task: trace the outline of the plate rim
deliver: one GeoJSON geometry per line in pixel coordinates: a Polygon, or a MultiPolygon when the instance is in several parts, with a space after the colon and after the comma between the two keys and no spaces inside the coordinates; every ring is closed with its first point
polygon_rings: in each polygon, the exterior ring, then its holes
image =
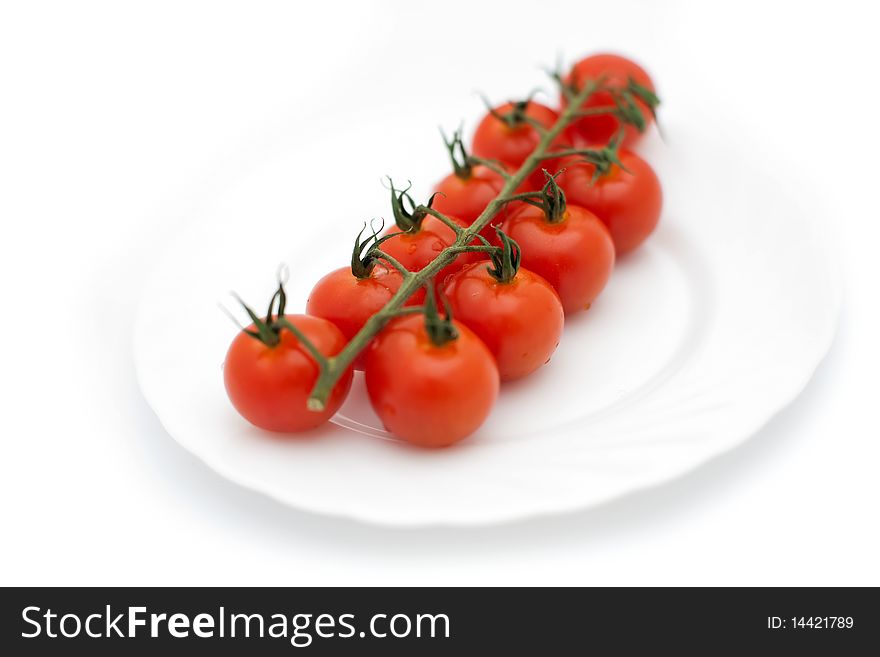
{"type": "Polygon", "coordinates": [[[525,509],[522,505],[509,508],[493,507],[490,511],[460,515],[435,513],[425,519],[413,519],[410,514],[374,512],[367,505],[349,504],[324,504],[322,499],[310,498],[308,502],[292,500],[274,484],[269,485],[230,467],[223,460],[198,450],[169,425],[169,419],[159,413],[153,391],[144,377],[140,344],[146,301],[144,291],[159,271],[161,263],[174,241],[174,235],[170,238],[142,288],[133,323],[133,349],[136,380],[143,397],[164,430],[174,441],[211,470],[233,483],[303,513],[398,529],[472,527],[497,526],[529,521],[537,517],[560,516],[590,509],[661,486],[728,453],[757,434],[775,417],[789,407],[808,386],[817,370],[828,354],[837,336],[844,299],[843,279],[838,238],[817,216],[810,223],[815,238],[827,239],[828,248],[823,249],[822,270],[823,280],[827,281],[829,298],[825,299],[826,324],[822,335],[817,331],[809,352],[798,359],[798,369],[787,376],[770,403],[754,409],[746,426],[718,437],[712,449],[702,450],[691,459],[678,459],[674,465],[640,477],[637,483],[626,480],[587,500],[576,494],[563,501],[557,496],[541,496],[525,509]]]}

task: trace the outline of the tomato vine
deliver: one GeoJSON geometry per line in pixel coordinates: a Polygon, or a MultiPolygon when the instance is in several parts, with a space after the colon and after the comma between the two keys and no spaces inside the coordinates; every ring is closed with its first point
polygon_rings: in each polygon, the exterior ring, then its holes
{"type": "MultiPolygon", "coordinates": [[[[438,340],[450,339],[450,324],[436,312],[432,281],[437,274],[464,252],[483,251],[492,254],[495,265],[494,275],[507,279],[515,273],[520,251],[512,240],[504,240],[503,249],[489,244],[478,235],[509,202],[523,201],[536,205],[556,201],[564,211],[564,196],[551,175],[547,174],[547,184],[542,192],[517,193],[530,174],[546,160],[567,156],[577,156],[594,165],[598,177],[613,165],[622,166],[617,156],[619,138],[600,149],[562,148],[556,146],[567,127],[594,110],[583,110],[583,104],[597,91],[611,93],[615,106],[601,109],[612,112],[623,122],[641,129],[645,122],[632,99],[639,98],[653,111],[656,98],[631,80],[623,89],[610,88],[602,79],[585,82],[582,87],[576,88],[554,75],[568,104],[550,127],[531,122],[541,138],[530,154],[514,172],[497,162],[469,155],[464,149],[459,130],[451,140],[443,136],[458,175],[467,176],[473,166],[482,165],[499,174],[504,182],[503,186],[478,217],[466,228],[431,206],[433,198],[425,204],[415,204],[406,189],[396,189],[389,179],[396,225],[405,232],[417,230],[422,219],[430,214],[454,231],[455,241],[440,252],[419,271],[411,271],[381,249],[383,239],[372,236],[373,244],[366,250],[359,234],[352,257],[352,270],[356,275],[367,276],[375,260],[382,260],[400,273],[403,282],[384,307],[369,318],[363,326],[335,356],[325,356],[292,324],[284,318],[284,292],[280,284],[266,319],[262,321],[248,309],[256,328],[252,336],[271,346],[277,343],[279,329],[291,330],[319,367],[319,374],[307,402],[309,410],[322,411],[333,388],[359,355],[389,321],[402,315],[426,311],[421,307],[405,306],[408,299],[422,288],[428,288],[427,311],[438,340]]],[[[553,207],[549,213],[555,215],[560,208],[553,207]]],[[[517,114],[513,118],[525,120],[517,114]]]]}

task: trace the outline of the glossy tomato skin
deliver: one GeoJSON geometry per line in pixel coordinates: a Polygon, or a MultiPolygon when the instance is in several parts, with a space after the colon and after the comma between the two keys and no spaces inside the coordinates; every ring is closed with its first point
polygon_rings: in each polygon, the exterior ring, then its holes
{"type": "MultiPolygon", "coordinates": [[[[655,90],[653,82],[645,70],[633,61],[621,56],[612,54],[596,54],[581,60],[575,64],[566,81],[573,82],[580,88],[589,80],[597,80],[603,76],[608,86],[626,87],[630,76],[639,84],[653,91],[655,90]]],[[[620,121],[609,113],[580,118],[572,124],[568,132],[577,145],[588,144],[607,144],[620,128],[620,121]]],[[[614,106],[613,97],[607,92],[601,91],[592,95],[582,108],[614,106]]],[[[623,144],[629,146],[637,142],[641,135],[634,126],[626,124],[623,144]]],[[[641,100],[635,99],[649,125],[653,119],[651,113],[641,100]]],[[[563,96],[562,105],[566,104],[563,96]]]]}
{"type": "MultiPolygon", "coordinates": [[[[433,207],[444,215],[457,217],[469,226],[473,223],[503,188],[505,181],[501,175],[481,165],[473,166],[471,175],[467,178],[460,178],[453,173],[441,180],[435,187],[434,191],[439,193],[434,197],[433,207]]],[[[497,236],[491,224],[500,224],[507,214],[503,208],[480,233],[492,242],[497,236]]]]}
{"type": "MultiPolygon", "coordinates": [[[[415,272],[420,271],[446,248],[455,242],[456,234],[450,227],[435,217],[428,215],[423,221],[418,232],[401,234],[383,242],[380,249],[395,258],[409,270],[415,272]]],[[[486,257],[478,253],[461,253],[453,262],[441,269],[435,277],[438,289],[449,275],[459,270],[466,265],[486,257]]],[[[412,296],[413,303],[421,303],[424,299],[424,290],[412,296]]],[[[447,215],[460,226],[465,227],[469,225],[459,218],[447,215]]],[[[400,232],[395,226],[384,233],[400,232]]],[[[475,237],[474,243],[478,243],[475,237]]]]}
{"type": "Polygon", "coordinates": [[[376,264],[368,277],[361,279],[353,275],[350,267],[344,267],[331,272],[318,281],[308,297],[306,308],[307,314],[326,319],[336,325],[348,341],[360,330],[368,319],[385,305],[399,288],[402,282],[402,277],[400,273],[381,264],[376,264]]]}
{"type": "MultiPolygon", "coordinates": [[[[449,275],[459,270],[463,267],[469,264],[488,259],[487,254],[479,252],[467,252],[459,254],[453,264],[442,270],[444,275],[443,278],[438,277],[438,281],[443,281],[449,275]]],[[[423,220],[423,228],[445,236],[450,244],[454,242],[457,236],[447,225],[435,217],[430,215],[423,220]]],[[[455,216],[446,215],[462,228],[466,228],[470,225],[463,220],[455,216]]],[[[470,243],[472,245],[478,245],[482,244],[476,236],[470,243]]]]}
{"type": "MultiPolygon", "coordinates": [[[[347,396],[352,380],[351,368],[346,372],[332,390],[325,409],[319,412],[308,410],[306,403],[319,374],[319,368],[293,334],[288,330],[281,330],[279,344],[270,347],[240,331],[228,349],[224,367],[224,382],[230,401],[242,416],[257,427],[274,432],[299,432],[317,427],[335,414],[347,396]]],[[[347,344],[344,335],[333,323],[321,318],[304,315],[286,315],[287,319],[293,324],[326,356],[336,355],[347,344]]]]}
{"type": "Polygon", "coordinates": [[[593,181],[594,165],[574,159],[565,163],[565,171],[556,179],[570,203],[589,209],[598,216],[608,228],[618,257],[636,249],[654,230],[659,220],[662,208],[662,189],[659,179],[648,163],[636,154],[623,149],[618,152],[623,168],[614,165],[609,173],[593,181]]]}
{"type": "Polygon", "coordinates": [[[365,377],[369,397],[373,408],[388,430],[407,442],[424,447],[447,447],[467,437],[483,424],[496,400],[499,386],[498,370],[490,352],[478,337],[464,325],[456,323],[459,334],[457,338],[438,347],[432,342],[425,329],[423,315],[393,319],[373,342],[367,351],[365,377]]]}
{"type": "MultiPolygon", "coordinates": [[[[405,267],[409,270],[415,272],[419,271],[436,258],[442,251],[454,242],[454,232],[439,221],[433,227],[426,219],[421,228],[415,232],[399,234],[382,243],[381,250],[398,260],[405,267]]],[[[453,262],[438,273],[437,278],[440,282],[449,274],[455,271],[461,266],[453,262]]],[[[386,234],[394,233],[400,230],[393,226],[386,234]]]]}
{"type": "MultiPolygon", "coordinates": [[[[518,168],[534,150],[542,136],[533,125],[526,123],[512,127],[491,113],[487,113],[478,126],[475,132],[472,147],[473,154],[479,157],[496,160],[508,165],[513,169],[518,168]]],[[[551,128],[558,118],[557,111],[531,100],[526,109],[526,115],[546,128],[551,128]]],[[[495,108],[495,112],[502,116],[511,112],[515,108],[511,102],[495,108]]]]}
{"type": "Polygon", "coordinates": [[[564,311],[558,295],[550,284],[538,275],[522,267],[510,282],[500,282],[489,273],[489,262],[471,264],[449,278],[444,290],[452,309],[453,317],[471,329],[486,345],[495,358],[502,381],[514,380],[530,374],[548,361],[558,345],[564,322],[564,311]]]}
{"type": "MultiPolygon", "coordinates": [[[[371,316],[383,308],[397,291],[402,283],[402,275],[396,270],[381,263],[376,263],[368,277],[361,279],[353,275],[350,267],[341,268],[331,272],[318,281],[312,290],[307,300],[306,311],[308,315],[323,318],[333,323],[342,333],[348,342],[356,335],[371,316]]],[[[404,305],[418,305],[424,301],[424,290],[418,290],[404,305]]],[[[355,369],[363,370],[363,356],[359,356],[354,363],[355,369]]]]}
{"type": "Polygon", "coordinates": [[[550,223],[540,208],[524,204],[505,223],[504,231],[521,246],[522,252],[522,266],[538,274],[548,281],[558,293],[566,314],[589,308],[609,280],[615,261],[614,246],[607,228],[592,212],[571,204],[567,206],[564,217],[558,222],[550,223]]]}
{"type": "MultiPolygon", "coordinates": [[[[517,189],[517,193],[531,191],[538,191],[542,190],[547,181],[544,171],[552,175],[556,174],[563,168],[564,164],[568,159],[567,157],[551,157],[543,160],[529,175],[521,186],[517,189]]],[[[549,151],[551,153],[564,151],[575,147],[568,137],[562,137],[556,141],[549,151]]],[[[513,210],[508,210],[510,215],[513,210]]]]}

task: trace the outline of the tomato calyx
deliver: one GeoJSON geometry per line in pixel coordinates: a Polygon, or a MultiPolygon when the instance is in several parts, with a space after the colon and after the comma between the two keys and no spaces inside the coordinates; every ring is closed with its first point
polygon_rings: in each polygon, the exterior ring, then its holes
{"type": "Polygon", "coordinates": [[[566,211],[566,196],[561,187],[557,184],[556,179],[564,170],[563,169],[551,175],[546,169],[542,169],[546,182],[540,191],[534,192],[527,192],[510,198],[519,200],[539,208],[544,212],[547,221],[552,224],[560,222],[564,219],[566,211]]]}
{"type": "Polygon", "coordinates": [[[371,234],[365,239],[361,241],[364,231],[368,228],[366,222],[356,238],[351,259],[351,269],[352,275],[358,279],[363,280],[369,278],[375,266],[380,258],[378,250],[379,246],[385,241],[394,236],[394,234],[378,237],[379,232],[385,227],[383,221],[378,231],[370,224],[371,234]]]}
{"type": "Polygon", "coordinates": [[[436,301],[433,283],[429,283],[426,287],[427,291],[423,310],[425,322],[425,330],[433,345],[437,347],[441,347],[458,338],[459,334],[452,320],[452,313],[450,305],[447,299],[443,296],[444,311],[445,317],[439,314],[436,301]]]}
{"type": "Polygon", "coordinates": [[[573,79],[567,76],[562,72],[563,63],[560,57],[554,68],[544,68],[545,72],[553,81],[557,86],[561,95],[566,103],[571,103],[574,99],[578,90],[578,86],[573,79]]]}
{"type": "Polygon", "coordinates": [[[599,91],[608,93],[612,104],[607,107],[597,107],[587,108],[577,114],[581,116],[607,114],[615,117],[623,124],[634,126],[641,133],[647,128],[647,121],[642,109],[637,101],[642,102],[656,122],[657,117],[656,110],[661,101],[654,91],[636,81],[632,76],[628,76],[626,85],[620,86],[606,84],[606,78],[602,76],[592,79],[583,80],[581,84],[571,76],[563,76],[558,69],[548,72],[558,86],[563,97],[568,102],[572,102],[577,94],[590,85],[595,92],[599,91]]]}
{"type": "Polygon", "coordinates": [[[546,182],[540,193],[540,202],[539,206],[543,209],[548,222],[551,223],[558,223],[564,219],[567,205],[565,194],[561,187],[557,184],[556,179],[560,172],[551,175],[545,169],[544,172],[546,182]]]}
{"type": "Polygon", "coordinates": [[[594,172],[591,180],[591,184],[601,177],[606,176],[611,172],[613,167],[616,166],[626,171],[626,168],[621,161],[619,157],[619,151],[625,137],[625,131],[622,126],[617,132],[608,145],[600,149],[587,151],[580,154],[582,160],[594,165],[594,172]]]}
{"type": "MultiPolygon", "coordinates": [[[[428,215],[435,198],[439,192],[434,192],[425,205],[417,205],[409,193],[413,183],[409,180],[406,189],[396,189],[392,180],[389,176],[388,181],[391,194],[392,211],[397,227],[402,231],[408,233],[417,233],[421,228],[422,222],[428,215]]],[[[391,234],[383,237],[382,241],[395,235],[391,234]]]]}
{"type": "Polygon", "coordinates": [[[441,135],[449,155],[453,168],[454,175],[463,180],[467,180],[472,176],[473,172],[474,163],[465,146],[462,137],[462,129],[458,128],[453,134],[450,140],[441,128],[441,135]]]}
{"type": "Polygon", "coordinates": [[[642,109],[636,101],[638,98],[647,108],[656,120],[656,108],[659,104],[659,99],[653,91],[638,83],[630,76],[626,86],[622,88],[611,87],[608,89],[615,107],[610,113],[622,123],[632,125],[641,133],[647,128],[647,121],[642,109]]]}
{"type": "Polygon", "coordinates": [[[490,102],[486,97],[482,97],[483,101],[486,106],[489,113],[495,118],[505,124],[508,128],[513,129],[532,124],[527,112],[532,101],[532,98],[535,92],[533,91],[529,96],[521,100],[513,100],[509,101],[510,109],[504,112],[499,111],[499,108],[492,106],[490,102]]]}
{"type": "Polygon", "coordinates": [[[627,86],[625,90],[626,93],[639,99],[649,110],[655,120],[657,119],[656,110],[660,103],[660,99],[653,90],[639,83],[631,76],[629,76],[627,86]]]}
{"type": "Polygon", "coordinates": [[[286,295],[280,275],[278,288],[271,297],[266,315],[262,318],[237,295],[233,293],[234,298],[239,302],[253,323],[254,329],[239,326],[244,333],[271,348],[279,344],[281,327],[278,322],[279,318],[283,318],[286,306],[286,295]]]}
{"type": "Polygon", "coordinates": [[[496,248],[489,253],[492,266],[487,268],[488,273],[499,283],[509,283],[515,278],[520,266],[522,254],[519,244],[512,238],[499,228],[494,227],[501,242],[501,246],[496,248]]]}
{"type": "MultiPolygon", "coordinates": [[[[469,153],[462,138],[462,131],[460,127],[453,134],[452,140],[448,138],[441,128],[441,134],[448,152],[453,168],[453,175],[463,181],[470,180],[474,173],[474,167],[481,166],[493,172],[505,180],[509,180],[512,176],[503,162],[493,159],[478,157],[469,153]]],[[[490,113],[501,120],[507,122],[497,110],[490,108],[490,113]]],[[[530,124],[534,123],[530,117],[525,116],[524,121],[530,124]]],[[[545,129],[542,125],[540,129],[545,129]]]]}
{"type": "MultiPolygon", "coordinates": [[[[543,159],[556,159],[568,157],[574,157],[593,166],[594,167],[591,184],[601,177],[609,175],[615,166],[623,170],[629,172],[620,159],[619,152],[626,134],[625,130],[621,127],[606,146],[599,148],[570,148],[550,153],[543,159]]],[[[562,173],[563,168],[556,173],[562,173]]]]}
{"type": "Polygon", "coordinates": [[[260,342],[270,349],[280,345],[282,328],[290,331],[323,372],[328,367],[328,360],[306,336],[302,331],[289,321],[285,315],[287,296],[283,286],[286,276],[286,268],[282,268],[279,272],[278,279],[278,287],[271,297],[266,315],[262,318],[237,295],[233,293],[234,298],[239,302],[253,323],[254,329],[241,326],[233,316],[226,311],[239,327],[243,333],[260,342]]]}

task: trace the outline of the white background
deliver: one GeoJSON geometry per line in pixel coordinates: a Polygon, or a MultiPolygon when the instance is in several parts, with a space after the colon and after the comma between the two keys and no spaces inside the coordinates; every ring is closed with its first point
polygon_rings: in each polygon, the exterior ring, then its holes
{"type": "MultiPolygon", "coordinates": [[[[458,3],[93,2],[0,4],[0,275],[2,286],[0,517],[0,584],[796,584],[880,584],[878,369],[880,365],[880,212],[878,208],[878,45],[868,3],[642,3],[628,2],[458,3]],[[192,209],[273,154],[297,147],[285,138],[291,125],[332,108],[349,108],[355,122],[358,103],[387,106],[409,131],[406,103],[430,104],[453,94],[462,99],[461,116],[436,118],[447,123],[479,115],[476,88],[501,98],[528,90],[560,52],[571,58],[596,49],[622,50],[648,65],[669,107],[676,105],[674,90],[664,90],[664,70],[721,101],[690,108],[694,120],[728,118],[719,127],[754,150],[755,162],[796,162],[775,170],[781,184],[809,189],[837,230],[847,292],[838,338],[804,394],[746,445],[674,483],[588,512],[493,528],[462,530],[388,530],[296,512],[225,482],[175,445],[138,394],[131,361],[131,327],[138,291],[154,259],[192,209]],[[482,64],[524,74],[522,86],[481,75],[482,64]]],[[[345,177],[382,173],[345,170],[343,155],[328,156],[315,174],[345,177]]],[[[181,339],[198,339],[198,330],[181,317],[181,339]]]]}

